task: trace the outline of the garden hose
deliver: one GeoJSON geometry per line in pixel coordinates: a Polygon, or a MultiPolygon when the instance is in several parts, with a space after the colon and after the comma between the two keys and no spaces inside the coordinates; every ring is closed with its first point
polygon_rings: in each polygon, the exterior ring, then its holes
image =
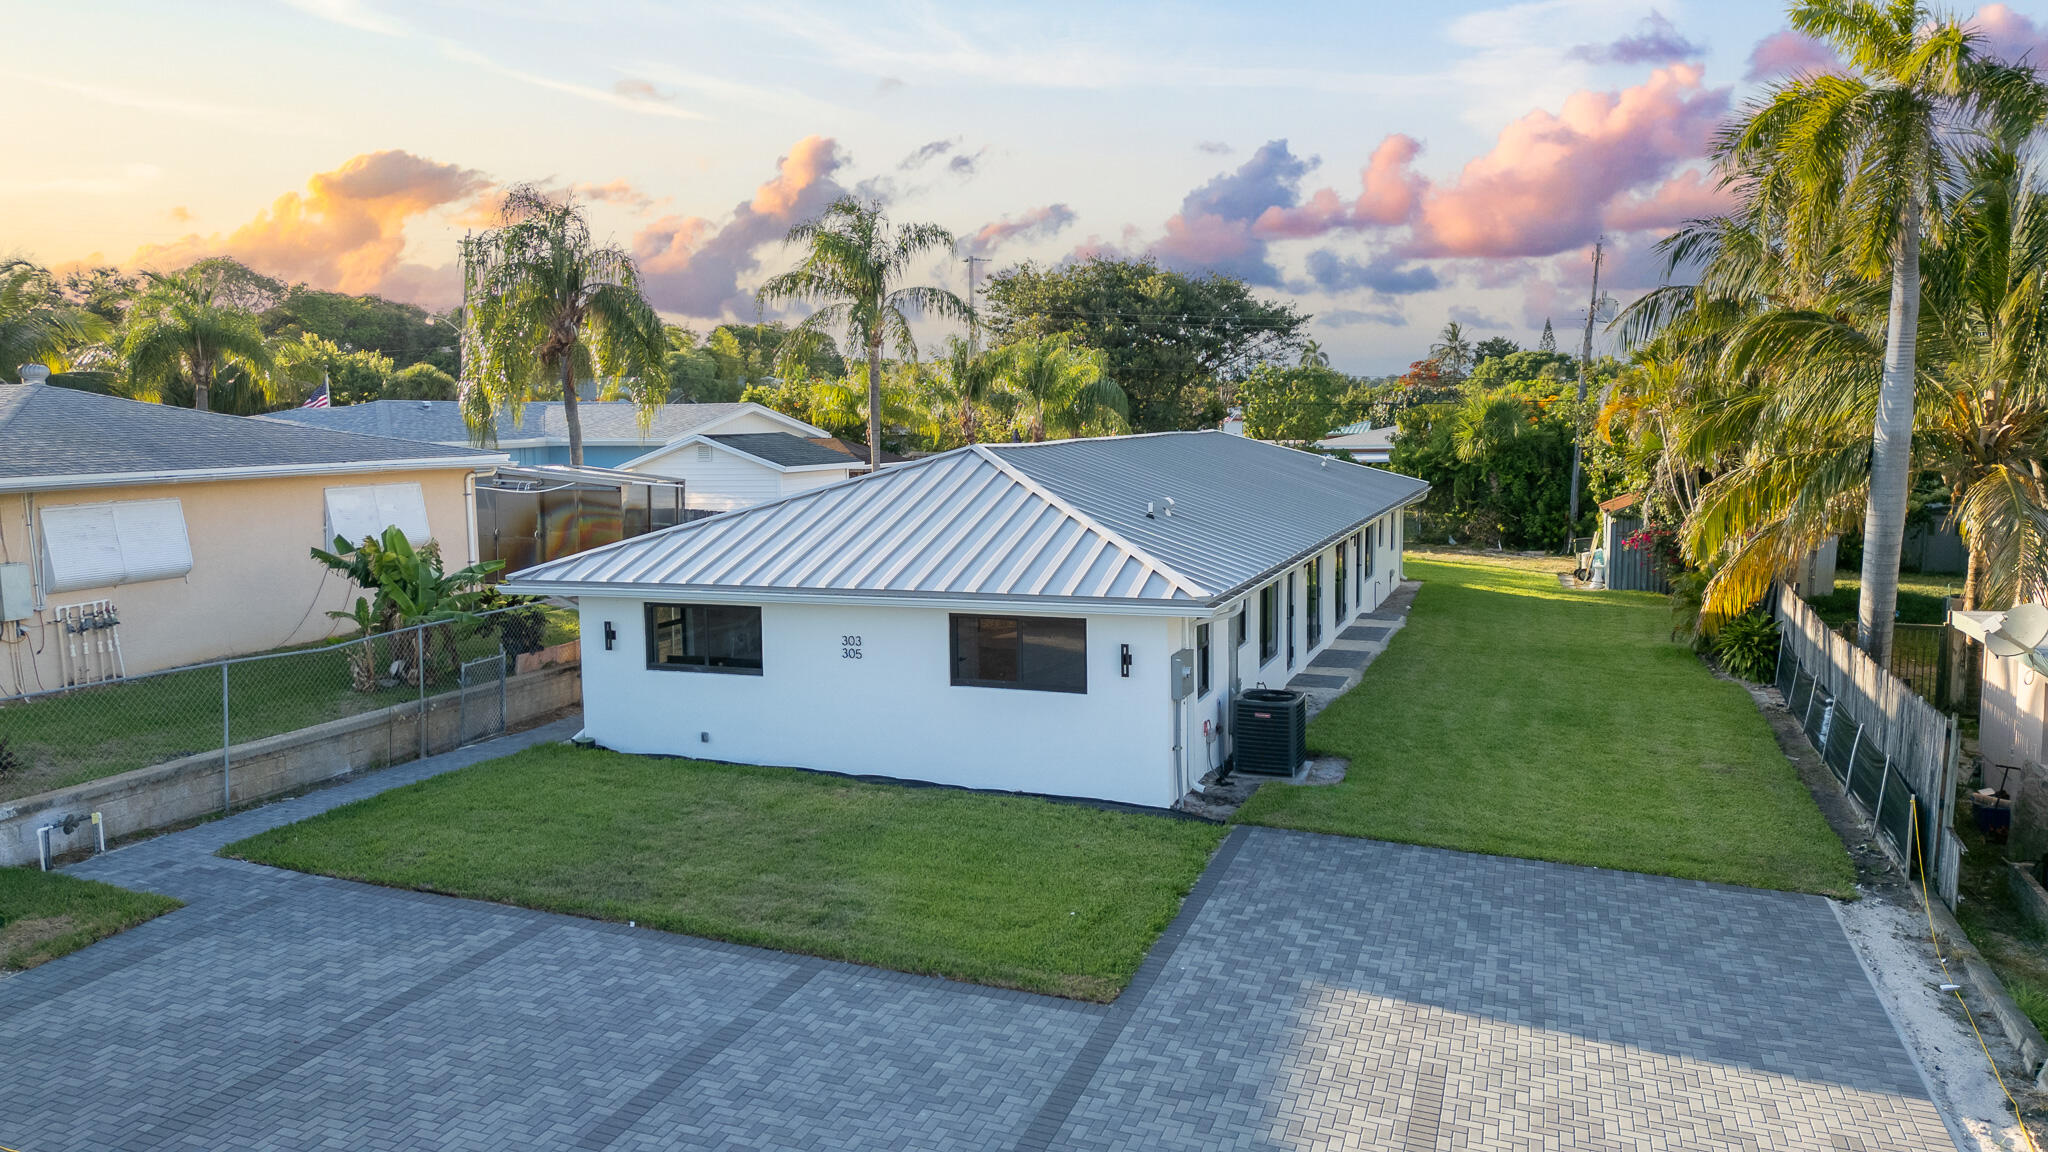
{"type": "MultiPolygon", "coordinates": [[[[1944,984],[1953,989],[1951,993],[1962,1008],[1998,1085],[2011,1106],[2023,1139],[2031,1152],[2041,1152],[2026,1124],[2018,1104],[2011,1094],[1991,1054],[1971,1011],[1961,994],[1960,986],[1951,975],[1941,951],[1928,897],[1924,863],[1924,852],[1916,852],[1923,906],[1936,956],[1944,975],[1944,984]]],[[[1909,795],[1909,816],[1912,828],[1918,828],[1917,797],[1909,795]]]]}

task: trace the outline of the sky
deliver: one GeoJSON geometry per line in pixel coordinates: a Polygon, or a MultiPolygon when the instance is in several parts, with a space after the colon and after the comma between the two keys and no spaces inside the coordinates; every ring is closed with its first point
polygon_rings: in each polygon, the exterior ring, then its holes
{"type": "MultiPolygon", "coordinates": [[[[0,173],[0,251],[63,268],[83,263],[166,269],[221,253],[291,281],[448,307],[460,297],[456,245],[464,231],[489,226],[505,186],[531,181],[586,203],[596,235],[635,253],[655,306],[682,324],[761,319],[752,291],[791,260],[786,231],[847,192],[884,200],[893,218],[940,223],[961,242],[920,269],[921,280],[967,292],[968,256],[988,257],[981,270],[1099,255],[1151,256],[1178,271],[1230,273],[1314,315],[1309,332],[1348,373],[1394,373],[1421,356],[1446,320],[1530,346],[1548,318],[1569,350],[1585,317],[1593,242],[1608,239],[1602,286],[1624,300],[1659,282],[1655,240],[1722,202],[1702,159],[1718,124],[1777,78],[1831,62],[1826,50],[1788,31],[1780,3],[1556,0],[1511,4],[717,4],[431,0],[220,0],[206,4],[0,0],[17,59],[33,62],[11,77],[10,167],[0,173]]],[[[2000,55],[2048,61],[2048,6],[1993,4],[1962,10],[2000,55]]]]}

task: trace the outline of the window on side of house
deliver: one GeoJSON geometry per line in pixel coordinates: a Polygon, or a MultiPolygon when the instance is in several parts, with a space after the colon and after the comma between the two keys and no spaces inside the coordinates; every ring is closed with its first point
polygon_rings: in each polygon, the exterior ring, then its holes
{"type": "Polygon", "coordinates": [[[1340,624],[1345,620],[1349,601],[1349,567],[1347,563],[1350,549],[1348,541],[1340,541],[1335,550],[1335,562],[1333,586],[1334,596],[1334,620],[1340,624]]]}
{"type": "Polygon", "coordinates": [[[1248,641],[1249,607],[1241,602],[1233,618],[1233,644],[1241,649],[1248,641]]]}
{"type": "Polygon", "coordinates": [[[188,574],[195,565],[180,500],[172,498],[82,505],[44,505],[40,510],[44,592],[57,593],[176,578],[188,574]]]}
{"type": "Polygon", "coordinates": [[[1196,657],[1197,695],[1206,696],[1211,690],[1211,627],[1208,623],[1197,624],[1195,651],[1196,657]]]}
{"type": "Polygon", "coordinates": [[[1259,660],[1262,665],[1272,660],[1278,654],[1279,598],[1279,585],[1277,581],[1261,589],[1259,595],[1259,660]]]}
{"type": "Polygon", "coordinates": [[[1369,529],[1359,537],[1359,544],[1361,551],[1361,581],[1372,578],[1374,569],[1374,557],[1375,549],[1372,543],[1372,537],[1375,531],[1374,527],[1369,529]]]}
{"type": "Polygon", "coordinates": [[[1016,617],[955,614],[950,617],[952,685],[1074,693],[1087,693],[1086,620],[1077,618],[1016,617]]]}
{"type": "Polygon", "coordinates": [[[417,546],[425,544],[432,537],[422,487],[417,481],[388,484],[332,487],[324,489],[325,516],[323,548],[330,547],[337,536],[354,545],[369,537],[381,538],[387,527],[398,526],[409,542],[417,546]]]}
{"type": "Polygon", "coordinates": [[[1322,590],[1322,568],[1321,557],[1309,560],[1305,567],[1306,599],[1306,637],[1308,647],[1313,648],[1319,643],[1322,635],[1321,596],[1322,590]]]}
{"type": "Polygon", "coordinates": [[[756,606],[652,603],[646,605],[647,660],[650,669],[760,675],[763,668],[761,610],[756,606]]]}
{"type": "Polygon", "coordinates": [[[1290,573],[1286,578],[1286,601],[1285,624],[1287,659],[1287,668],[1292,669],[1296,661],[1296,633],[1297,586],[1294,574],[1290,573]]]}

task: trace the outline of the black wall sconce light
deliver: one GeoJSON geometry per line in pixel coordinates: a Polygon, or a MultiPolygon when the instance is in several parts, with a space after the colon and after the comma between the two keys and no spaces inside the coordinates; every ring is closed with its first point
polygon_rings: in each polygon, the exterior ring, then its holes
{"type": "Polygon", "coordinates": [[[614,649],[616,637],[616,631],[611,621],[605,621],[603,625],[604,650],[610,651],[614,649]]]}
{"type": "Polygon", "coordinates": [[[1129,678],[1131,674],[1132,662],[1132,653],[1128,644],[1121,645],[1120,672],[1122,678],[1129,678]]]}

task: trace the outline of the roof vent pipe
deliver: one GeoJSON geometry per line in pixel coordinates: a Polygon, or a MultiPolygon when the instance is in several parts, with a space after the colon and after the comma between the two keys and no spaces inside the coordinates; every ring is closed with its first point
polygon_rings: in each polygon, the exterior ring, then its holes
{"type": "Polygon", "coordinates": [[[1155,518],[1155,502],[1149,500],[1145,506],[1145,516],[1148,518],[1155,518]]]}

